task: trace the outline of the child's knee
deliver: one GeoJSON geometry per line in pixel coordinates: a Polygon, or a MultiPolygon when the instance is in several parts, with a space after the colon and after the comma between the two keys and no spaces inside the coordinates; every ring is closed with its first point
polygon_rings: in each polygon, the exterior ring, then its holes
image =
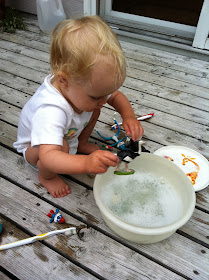
{"type": "Polygon", "coordinates": [[[27,162],[33,165],[36,165],[38,160],[39,160],[39,149],[38,147],[32,148],[30,144],[25,152],[25,158],[27,162]]]}

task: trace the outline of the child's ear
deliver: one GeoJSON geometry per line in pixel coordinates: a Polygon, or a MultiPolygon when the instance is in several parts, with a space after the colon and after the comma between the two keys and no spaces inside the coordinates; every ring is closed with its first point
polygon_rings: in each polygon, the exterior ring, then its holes
{"type": "Polygon", "coordinates": [[[59,71],[56,76],[57,76],[57,80],[60,86],[63,87],[67,87],[68,85],[69,79],[65,73],[60,71],[59,71]]]}

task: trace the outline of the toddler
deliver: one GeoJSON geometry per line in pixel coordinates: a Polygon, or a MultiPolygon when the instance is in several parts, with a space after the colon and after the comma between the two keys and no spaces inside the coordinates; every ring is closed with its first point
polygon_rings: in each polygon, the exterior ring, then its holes
{"type": "Polygon", "coordinates": [[[18,152],[21,152],[28,163],[37,166],[39,171],[38,180],[53,197],[63,197],[70,193],[69,186],[56,174],[71,174],[92,173],[96,174],[106,172],[109,166],[116,166],[118,160],[117,156],[108,151],[101,151],[97,145],[87,142],[99,116],[100,110],[106,102],[122,115],[123,126],[127,134],[132,136],[134,141],[141,137],[144,130],[136,119],[128,99],[118,90],[124,82],[126,74],[126,64],[124,55],[115,34],[107,24],[97,16],[88,16],[80,19],[63,21],[53,30],[50,56],[51,68],[51,74],[45,78],[44,82],[29,101],[24,106],[19,119],[17,140],[14,145],[18,152]]]}

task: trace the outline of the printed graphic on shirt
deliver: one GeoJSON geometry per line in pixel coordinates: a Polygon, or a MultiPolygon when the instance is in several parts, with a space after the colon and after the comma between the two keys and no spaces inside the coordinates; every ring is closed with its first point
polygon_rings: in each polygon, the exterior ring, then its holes
{"type": "Polygon", "coordinates": [[[75,136],[75,132],[76,133],[78,129],[76,128],[71,128],[69,129],[67,134],[65,134],[65,138],[66,136],[67,138],[71,139],[75,136]]]}

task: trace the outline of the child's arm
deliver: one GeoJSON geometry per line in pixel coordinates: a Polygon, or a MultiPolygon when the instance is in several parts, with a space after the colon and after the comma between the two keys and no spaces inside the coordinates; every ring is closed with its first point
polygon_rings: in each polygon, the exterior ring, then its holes
{"type": "Polygon", "coordinates": [[[133,110],[128,100],[124,94],[119,91],[115,91],[108,100],[108,104],[115,108],[116,111],[122,116],[123,122],[123,127],[125,130],[127,135],[131,135],[133,140],[136,141],[136,140],[141,138],[143,134],[143,129],[139,122],[136,118],[133,110]]]}
{"type": "Polygon", "coordinates": [[[71,174],[92,173],[97,174],[106,172],[109,166],[116,166],[118,160],[117,156],[107,151],[98,150],[89,155],[71,155],[62,151],[61,150],[61,146],[57,145],[40,145],[39,152],[39,159],[44,167],[51,172],[58,174],[71,174]]]}

